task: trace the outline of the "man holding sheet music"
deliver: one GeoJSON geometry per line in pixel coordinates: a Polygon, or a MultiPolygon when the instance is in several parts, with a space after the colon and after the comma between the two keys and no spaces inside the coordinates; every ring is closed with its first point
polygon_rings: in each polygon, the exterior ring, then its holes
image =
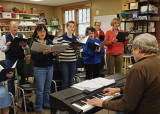
{"type": "Polygon", "coordinates": [[[124,112],[124,114],[159,114],[160,112],[160,66],[160,57],[156,54],[158,51],[158,43],[155,36],[154,36],[150,34],[146,33],[138,36],[134,39],[132,47],[133,51],[134,58],[136,62],[132,67],[126,77],[126,82],[122,88],[107,88],[102,91],[107,95],[111,95],[118,92],[123,93],[123,97],[119,99],[115,100],[104,101],[98,98],[88,101],[88,104],[100,107],[103,107],[110,110],[119,111],[124,112]]]}
{"type": "MultiPolygon", "coordinates": [[[[12,42],[16,37],[21,38],[25,38],[23,39],[27,38],[22,34],[19,34],[18,31],[18,23],[14,21],[12,21],[10,27],[10,31],[12,32],[3,36],[1,41],[0,44],[0,50],[4,52],[5,52],[5,60],[6,68],[11,68],[13,64],[14,64],[16,60],[18,60],[17,67],[17,71],[19,76],[20,74],[21,78],[20,84],[24,84],[25,82],[25,78],[23,73],[24,69],[24,63],[25,65],[24,59],[25,55],[24,54],[24,50],[28,48],[27,42],[22,41],[18,43],[18,46],[13,45],[12,42]]],[[[8,91],[12,93],[14,96],[15,94],[15,88],[14,84],[15,76],[14,76],[10,79],[8,79],[8,91]]]]}

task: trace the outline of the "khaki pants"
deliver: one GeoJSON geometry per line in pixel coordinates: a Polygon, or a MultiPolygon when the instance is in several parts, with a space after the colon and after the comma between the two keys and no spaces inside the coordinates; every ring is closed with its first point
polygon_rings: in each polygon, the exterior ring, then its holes
{"type": "Polygon", "coordinates": [[[106,55],[107,65],[107,75],[112,75],[116,73],[121,73],[122,72],[123,62],[123,54],[119,55],[106,55]]]}

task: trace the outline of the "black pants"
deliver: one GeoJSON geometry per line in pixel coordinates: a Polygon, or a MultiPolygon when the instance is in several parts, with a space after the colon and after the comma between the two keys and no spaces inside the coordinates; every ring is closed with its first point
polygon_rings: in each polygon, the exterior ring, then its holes
{"type": "Polygon", "coordinates": [[[86,79],[90,79],[99,77],[100,64],[87,64],[85,65],[86,71],[86,79]]]}

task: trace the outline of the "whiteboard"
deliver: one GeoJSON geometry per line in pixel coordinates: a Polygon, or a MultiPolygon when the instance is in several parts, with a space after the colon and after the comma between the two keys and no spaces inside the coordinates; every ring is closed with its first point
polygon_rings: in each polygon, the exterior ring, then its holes
{"type": "Polygon", "coordinates": [[[109,30],[113,28],[112,27],[110,24],[113,18],[117,18],[117,14],[113,15],[108,15],[98,16],[94,16],[94,23],[97,19],[98,20],[101,22],[101,28],[104,32],[105,34],[106,32],[107,31],[109,30]]]}

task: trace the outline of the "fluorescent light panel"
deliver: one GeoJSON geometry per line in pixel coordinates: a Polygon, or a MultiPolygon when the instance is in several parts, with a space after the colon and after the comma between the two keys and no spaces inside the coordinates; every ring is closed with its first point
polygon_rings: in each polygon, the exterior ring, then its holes
{"type": "Polygon", "coordinates": [[[42,0],[28,0],[31,1],[44,1],[42,0]]]}

